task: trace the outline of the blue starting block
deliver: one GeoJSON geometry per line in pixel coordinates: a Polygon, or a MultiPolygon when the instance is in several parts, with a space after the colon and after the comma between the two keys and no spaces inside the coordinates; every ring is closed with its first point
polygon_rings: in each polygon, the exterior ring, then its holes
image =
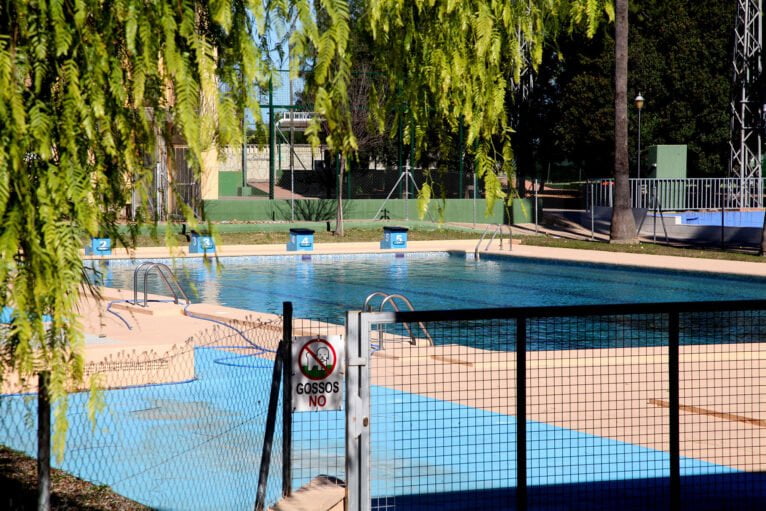
{"type": "Polygon", "coordinates": [[[91,242],[90,245],[85,247],[85,254],[87,255],[104,256],[111,255],[111,238],[91,238],[91,242]]]}
{"type": "Polygon", "coordinates": [[[407,247],[408,235],[408,228],[402,227],[392,227],[384,227],[384,237],[380,244],[380,249],[402,249],[407,247]]]}
{"type": "Polygon", "coordinates": [[[299,228],[290,228],[290,240],[287,245],[287,251],[313,251],[314,243],[314,230],[299,228]]]}
{"type": "Polygon", "coordinates": [[[208,235],[203,235],[192,233],[190,238],[189,253],[192,254],[204,254],[215,251],[215,245],[213,237],[208,235]]]}

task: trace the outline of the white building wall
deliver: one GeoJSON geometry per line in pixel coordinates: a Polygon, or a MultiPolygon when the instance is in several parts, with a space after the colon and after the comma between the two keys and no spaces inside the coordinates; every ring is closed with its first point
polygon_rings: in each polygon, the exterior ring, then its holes
{"type": "MultiPolygon", "coordinates": [[[[246,152],[247,180],[268,181],[269,177],[269,146],[261,147],[255,145],[247,145],[246,152]]],[[[321,149],[313,149],[309,144],[293,145],[295,151],[294,166],[296,170],[309,170],[313,168],[313,160],[322,158],[321,149]]],[[[222,158],[219,162],[218,171],[233,171],[242,172],[242,147],[226,147],[222,152],[222,158]]],[[[275,164],[276,173],[281,169],[286,172],[290,167],[290,147],[286,144],[281,144],[276,146],[279,152],[275,164]]]]}

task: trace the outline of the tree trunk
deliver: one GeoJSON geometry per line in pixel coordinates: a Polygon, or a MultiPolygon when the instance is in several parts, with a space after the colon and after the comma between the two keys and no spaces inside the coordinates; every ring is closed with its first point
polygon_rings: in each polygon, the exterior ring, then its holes
{"type": "Polygon", "coordinates": [[[337,210],[335,236],[344,236],[343,213],[343,182],[346,161],[343,155],[339,155],[340,161],[340,166],[338,176],[337,210]]]}
{"type": "Polygon", "coordinates": [[[615,35],[615,120],[614,191],[614,199],[611,223],[610,238],[610,243],[637,243],[635,222],[631,208],[628,159],[627,89],[628,55],[628,0],[616,0],[615,35]]]}
{"type": "Polygon", "coordinates": [[[43,372],[39,374],[38,385],[38,449],[37,460],[38,482],[38,511],[49,511],[50,507],[50,487],[51,483],[50,474],[50,441],[51,437],[50,400],[48,390],[48,385],[49,373],[43,372]]]}

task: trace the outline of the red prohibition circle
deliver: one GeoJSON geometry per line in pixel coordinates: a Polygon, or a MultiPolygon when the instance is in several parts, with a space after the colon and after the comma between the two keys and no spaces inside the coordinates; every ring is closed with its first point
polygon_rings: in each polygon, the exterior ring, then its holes
{"type": "Polygon", "coordinates": [[[307,378],[314,381],[323,380],[329,377],[334,371],[338,364],[337,355],[333,346],[327,341],[321,338],[317,338],[309,341],[302,347],[299,353],[299,366],[301,373],[307,378]],[[329,348],[332,357],[333,363],[329,370],[327,368],[318,357],[316,353],[312,352],[309,348],[309,346],[317,343],[322,344],[329,348]],[[303,364],[304,353],[312,360],[319,364],[320,370],[315,370],[316,366],[312,369],[307,365],[303,364]]]}

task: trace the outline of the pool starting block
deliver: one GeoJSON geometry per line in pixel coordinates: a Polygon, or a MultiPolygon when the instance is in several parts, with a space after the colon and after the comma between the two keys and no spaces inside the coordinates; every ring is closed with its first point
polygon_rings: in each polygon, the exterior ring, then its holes
{"type": "Polygon", "coordinates": [[[384,227],[384,237],[380,244],[380,249],[400,249],[407,248],[408,234],[408,228],[390,226],[392,227],[384,227]]]}
{"type": "Polygon", "coordinates": [[[287,245],[287,251],[313,251],[314,245],[314,230],[302,228],[290,228],[290,239],[287,245]]]}
{"type": "Polygon", "coordinates": [[[111,238],[91,238],[91,242],[90,245],[85,247],[85,254],[87,255],[104,256],[111,255],[111,238]]]}
{"type": "Polygon", "coordinates": [[[190,236],[189,254],[204,254],[215,251],[215,245],[213,237],[208,235],[203,235],[192,232],[190,236]]]}

